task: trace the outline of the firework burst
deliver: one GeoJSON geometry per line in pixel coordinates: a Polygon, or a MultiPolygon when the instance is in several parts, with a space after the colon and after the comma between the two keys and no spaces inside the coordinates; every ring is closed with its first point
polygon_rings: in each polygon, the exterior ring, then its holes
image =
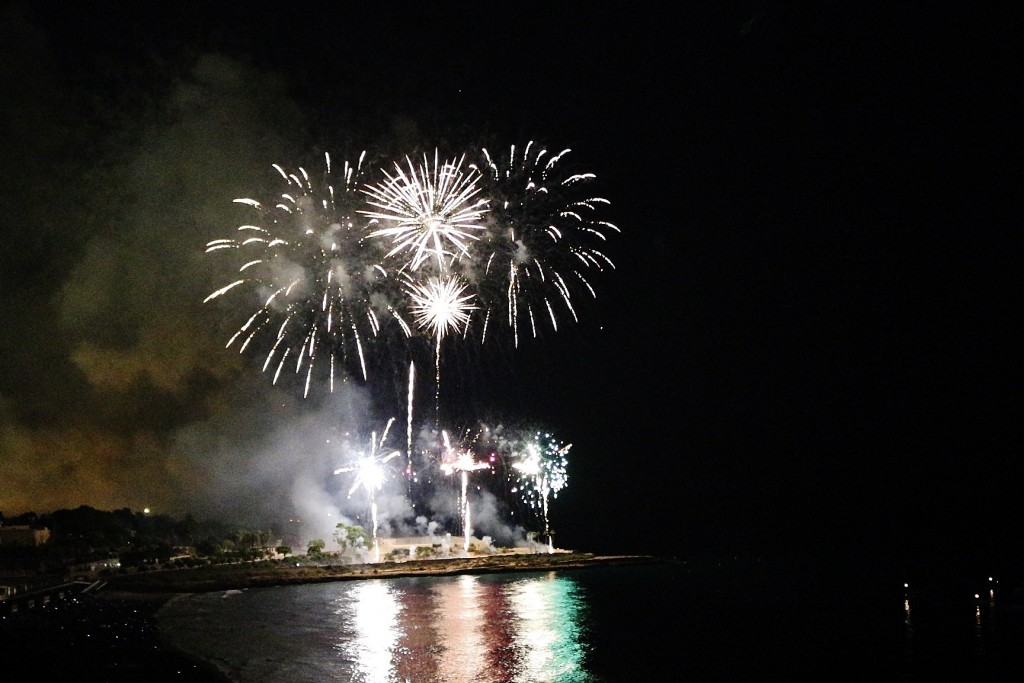
{"type": "Polygon", "coordinates": [[[334,178],[329,155],[325,155],[325,170],[322,181],[314,181],[303,167],[292,173],[274,164],[287,189],[269,203],[247,198],[234,200],[254,210],[257,220],[237,228],[238,237],[211,241],[206,252],[229,250],[239,255],[238,279],[210,294],[204,303],[244,288],[253,290],[261,303],[228,341],[227,346],[237,345],[242,353],[258,338],[265,346],[264,372],[273,368],[275,384],[284,368],[305,374],[304,394],[308,394],[315,367],[325,356],[331,391],[339,371],[335,363],[367,379],[367,343],[381,334],[383,325],[394,322],[407,335],[412,333],[395,302],[399,285],[381,265],[384,253],[376,251],[373,242],[365,239],[364,222],[355,209],[362,204],[357,189],[363,176],[362,155],[355,165],[345,162],[334,178]]]}
{"type": "Polygon", "coordinates": [[[389,473],[385,465],[391,460],[401,456],[401,452],[397,450],[387,450],[383,447],[390,429],[395,419],[391,417],[378,439],[375,431],[371,435],[369,452],[362,454],[353,462],[338,468],[334,471],[334,475],[350,472],[356,472],[351,489],[348,493],[349,498],[360,486],[367,492],[371,508],[373,549],[375,561],[379,560],[378,531],[378,513],[375,495],[376,491],[381,491],[389,473]]]}
{"type": "Polygon", "coordinates": [[[447,334],[463,330],[474,307],[472,303],[473,295],[465,293],[466,285],[456,275],[433,276],[423,282],[407,279],[408,294],[411,300],[411,309],[418,327],[429,332],[435,341],[434,355],[435,377],[435,413],[439,412],[441,372],[441,344],[447,334]]]}
{"type": "Polygon", "coordinates": [[[548,504],[551,496],[557,497],[557,493],[567,484],[567,455],[572,445],[563,445],[549,434],[539,432],[523,443],[516,454],[518,459],[512,466],[519,473],[524,500],[540,512],[544,526],[544,534],[548,543],[549,552],[553,552],[553,543],[550,532],[548,504]]]}
{"type": "Polygon", "coordinates": [[[620,230],[611,223],[600,219],[599,210],[610,202],[581,192],[595,177],[592,173],[569,173],[564,170],[564,161],[570,150],[552,154],[545,148],[531,142],[519,150],[513,145],[505,156],[493,157],[486,148],[481,150],[479,160],[468,167],[481,173],[479,184],[487,201],[486,229],[473,244],[466,265],[468,278],[477,283],[481,341],[486,341],[489,331],[496,326],[506,327],[517,347],[522,335],[537,337],[543,324],[557,331],[560,317],[568,315],[578,322],[575,298],[581,292],[595,298],[596,293],[590,281],[592,273],[615,267],[603,250],[609,234],[620,230]]]}
{"type": "Polygon", "coordinates": [[[459,508],[464,537],[464,550],[468,553],[470,546],[470,539],[472,534],[471,517],[471,511],[468,500],[468,477],[470,472],[490,468],[489,463],[476,461],[473,452],[470,448],[453,448],[447,431],[442,431],[443,447],[440,469],[446,476],[459,472],[461,486],[459,500],[459,508]]]}
{"type": "Polygon", "coordinates": [[[463,171],[463,159],[441,162],[436,149],[432,167],[426,155],[418,167],[406,156],[407,170],[396,162],[394,175],[384,172],[386,180],[363,188],[368,204],[380,210],[360,210],[362,214],[371,219],[375,228],[369,233],[369,237],[391,242],[386,258],[402,257],[408,270],[415,271],[426,263],[433,264],[441,274],[455,261],[469,254],[469,246],[485,228],[479,221],[487,211],[486,200],[474,197],[479,193],[478,173],[463,171]]]}
{"type": "Polygon", "coordinates": [[[463,331],[475,306],[473,305],[474,295],[465,293],[468,285],[456,276],[433,276],[422,282],[407,280],[408,293],[411,301],[411,310],[418,328],[426,331],[438,342],[450,333],[463,331]]]}

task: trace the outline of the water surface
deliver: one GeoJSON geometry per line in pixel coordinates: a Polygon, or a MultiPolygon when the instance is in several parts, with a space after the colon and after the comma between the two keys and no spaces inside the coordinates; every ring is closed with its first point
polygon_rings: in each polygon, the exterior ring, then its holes
{"type": "Polygon", "coordinates": [[[932,680],[937,676],[976,680],[1015,680],[1024,676],[1024,616],[992,583],[987,593],[966,585],[950,590],[909,591],[896,575],[810,566],[724,565],[667,564],[608,566],[554,572],[372,579],[189,595],[172,601],[158,615],[164,641],[216,664],[237,683],[352,681],[371,683],[614,683],[653,680],[788,680],[812,678],[856,680],[932,680]]]}

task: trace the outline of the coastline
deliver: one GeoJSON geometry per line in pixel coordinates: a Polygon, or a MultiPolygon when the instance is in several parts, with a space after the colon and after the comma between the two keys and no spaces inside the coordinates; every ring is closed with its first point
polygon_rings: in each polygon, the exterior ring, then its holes
{"type": "Polygon", "coordinates": [[[37,610],[27,610],[0,623],[0,634],[17,634],[21,652],[46,661],[48,669],[39,680],[62,681],[145,681],[152,683],[186,680],[196,683],[231,683],[231,679],[213,664],[164,643],[160,637],[159,612],[170,601],[191,593],[325,582],[413,576],[446,576],[459,574],[572,570],[603,566],[664,562],[660,557],[627,555],[601,556],[588,553],[558,552],[551,554],[499,554],[488,556],[350,565],[295,566],[268,562],[157,571],[111,577],[93,590],[37,610]]]}
{"type": "Polygon", "coordinates": [[[163,643],[160,636],[157,613],[174,595],[161,593],[104,593],[100,591],[82,593],[32,608],[0,614],[0,649],[23,662],[31,662],[32,680],[54,683],[131,683],[144,680],[148,683],[166,683],[185,680],[195,683],[230,683],[230,679],[212,664],[163,643]]]}
{"type": "Polygon", "coordinates": [[[321,582],[414,576],[441,576],[474,573],[520,572],[577,569],[600,566],[664,562],[663,558],[639,555],[598,555],[574,552],[557,552],[550,554],[507,553],[481,556],[356,564],[295,565],[282,562],[261,562],[148,572],[110,577],[103,585],[100,593],[110,595],[150,594],[165,595],[167,599],[177,593],[190,593],[321,582]]]}

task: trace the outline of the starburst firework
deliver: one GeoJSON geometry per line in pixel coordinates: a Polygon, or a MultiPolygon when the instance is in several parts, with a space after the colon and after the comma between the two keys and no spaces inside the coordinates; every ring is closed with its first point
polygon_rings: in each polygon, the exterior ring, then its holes
{"type": "Polygon", "coordinates": [[[610,202],[606,199],[585,194],[580,191],[596,177],[590,173],[570,173],[564,170],[564,161],[570,150],[552,154],[545,148],[531,142],[519,151],[513,145],[505,156],[493,157],[485,147],[470,168],[481,171],[480,187],[488,200],[485,232],[474,243],[466,263],[469,279],[477,282],[481,341],[486,341],[489,330],[495,326],[507,326],[516,347],[523,332],[537,338],[542,323],[557,331],[560,317],[567,314],[578,321],[574,296],[580,292],[597,296],[589,278],[592,273],[615,267],[603,250],[609,234],[620,232],[617,226],[599,218],[599,209],[610,202]]]}
{"type": "Polygon", "coordinates": [[[519,459],[511,466],[519,472],[524,498],[530,504],[540,510],[544,527],[544,534],[547,539],[549,551],[553,551],[548,512],[549,496],[555,496],[567,484],[567,464],[566,459],[571,446],[562,444],[549,434],[537,432],[532,438],[524,441],[516,454],[519,459]]]}
{"type": "Polygon", "coordinates": [[[416,271],[426,263],[430,263],[443,273],[451,264],[469,253],[469,245],[485,229],[480,220],[487,210],[485,199],[475,198],[479,192],[478,173],[463,171],[463,159],[441,162],[436,149],[432,167],[426,155],[418,167],[406,156],[407,170],[395,162],[394,175],[384,172],[385,181],[363,188],[368,204],[380,210],[360,210],[362,214],[373,220],[375,227],[368,236],[391,242],[387,257],[403,257],[407,270],[416,271]]]}
{"type": "Polygon", "coordinates": [[[411,310],[418,328],[428,331],[430,335],[438,341],[453,332],[458,332],[464,329],[473,309],[473,294],[466,294],[467,286],[460,278],[450,275],[445,276],[433,276],[422,282],[407,280],[408,292],[411,302],[411,310]]]}
{"type": "Polygon", "coordinates": [[[325,156],[324,180],[315,182],[303,167],[292,173],[277,165],[273,167],[288,186],[279,196],[266,203],[249,198],[234,200],[255,210],[257,221],[239,226],[237,238],[212,240],[205,251],[235,250],[240,256],[239,278],[209,295],[204,303],[246,286],[262,302],[228,341],[227,347],[237,344],[241,353],[261,337],[265,347],[264,372],[273,367],[275,384],[283,369],[294,363],[294,373],[305,372],[304,393],[308,394],[315,367],[322,356],[327,356],[330,387],[333,391],[337,362],[367,379],[366,343],[380,334],[383,326],[394,321],[405,334],[411,333],[394,299],[399,286],[381,264],[384,256],[365,236],[363,221],[355,209],[362,204],[357,188],[361,180],[363,155],[355,165],[344,162],[338,178],[333,177],[329,154],[325,156]]]}
{"type": "Polygon", "coordinates": [[[397,450],[386,451],[383,447],[390,429],[395,419],[391,417],[378,440],[376,431],[371,434],[369,453],[361,453],[356,460],[335,470],[334,475],[350,472],[356,472],[352,486],[348,493],[349,498],[361,486],[367,493],[371,507],[372,533],[375,560],[379,560],[378,531],[378,513],[375,493],[382,489],[388,474],[386,463],[393,459],[401,456],[401,452],[397,450]]]}
{"type": "Polygon", "coordinates": [[[459,501],[459,506],[464,538],[464,551],[469,551],[472,532],[471,519],[471,511],[468,500],[468,477],[470,472],[489,468],[489,463],[476,461],[472,451],[468,448],[461,448],[457,449],[452,447],[447,431],[442,431],[443,442],[444,446],[440,468],[444,474],[449,475],[459,472],[461,485],[459,501]]]}

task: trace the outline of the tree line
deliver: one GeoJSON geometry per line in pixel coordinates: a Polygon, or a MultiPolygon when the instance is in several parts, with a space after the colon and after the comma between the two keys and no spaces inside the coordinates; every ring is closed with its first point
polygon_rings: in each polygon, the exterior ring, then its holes
{"type": "Polygon", "coordinates": [[[61,509],[46,513],[29,512],[10,517],[0,514],[0,526],[26,526],[33,529],[49,529],[49,541],[41,545],[0,544],[0,568],[47,571],[116,558],[122,568],[143,569],[158,566],[191,566],[203,562],[249,561],[276,555],[288,555],[292,550],[281,543],[279,535],[271,529],[241,529],[216,520],[200,520],[188,513],[182,517],[132,510],[128,508],[106,511],[83,505],[74,509],[61,509]]]}

